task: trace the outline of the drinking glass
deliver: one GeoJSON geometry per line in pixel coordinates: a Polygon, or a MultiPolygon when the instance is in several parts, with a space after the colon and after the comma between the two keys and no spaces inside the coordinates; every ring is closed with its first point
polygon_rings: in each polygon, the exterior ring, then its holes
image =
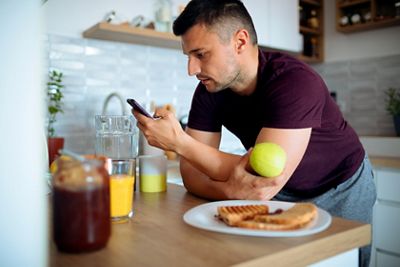
{"type": "Polygon", "coordinates": [[[143,155],[138,157],[139,161],[139,175],[140,179],[139,183],[140,191],[143,192],[153,193],[158,192],[163,192],[167,190],[167,159],[165,155],[143,155]]]}
{"type": "Polygon", "coordinates": [[[113,221],[124,221],[132,217],[133,213],[133,197],[135,178],[135,167],[136,165],[134,160],[124,159],[126,160],[112,160],[111,166],[109,170],[110,178],[110,187],[111,209],[111,217],[113,221]]]}

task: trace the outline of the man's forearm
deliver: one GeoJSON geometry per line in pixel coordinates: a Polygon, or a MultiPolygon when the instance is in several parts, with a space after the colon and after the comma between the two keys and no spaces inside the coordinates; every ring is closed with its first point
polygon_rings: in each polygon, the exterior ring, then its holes
{"type": "Polygon", "coordinates": [[[191,166],[207,176],[208,177],[214,180],[221,181],[226,181],[229,177],[233,168],[240,161],[240,156],[219,151],[218,149],[202,143],[196,140],[189,135],[185,135],[185,136],[179,143],[175,151],[182,156],[185,160],[189,162],[191,166]]]}
{"type": "Polygon", "coordinates": [[[180,168],[181,174],[185,188],[191,193],[200,197],[212,200],[220,200],[227,199],[226,193],[225,193],[224,189],[226,189],[226,182],[223,182],[212,180],[206,175],[197,169],[192,166],[188,161],[181,157],[180,164],[180,168]]]}

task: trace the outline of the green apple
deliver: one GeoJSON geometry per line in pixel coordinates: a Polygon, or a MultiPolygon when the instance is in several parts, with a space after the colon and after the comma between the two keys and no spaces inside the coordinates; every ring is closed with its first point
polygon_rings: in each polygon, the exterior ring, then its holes
{"type": "Polygon", "coordinates": [[[255,172],[264,177],[275,177],[281,174],[285,166],[286,162],[286,154],[283,148],[277,144],[268,142],[260,143],[255,145],[251,153],[249,161],[251,166],[255,172]]]}

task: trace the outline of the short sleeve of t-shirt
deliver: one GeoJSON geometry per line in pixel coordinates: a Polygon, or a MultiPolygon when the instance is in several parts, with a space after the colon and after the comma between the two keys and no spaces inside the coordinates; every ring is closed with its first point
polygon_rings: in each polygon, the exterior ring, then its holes
{"type": "Polygon", "coordinates": [[[313,72],[300,68],[297,68],[283,73],[268,81],[267,88],[263,93],[263,98],[265,102],[265,107],[261,110],[265,113],[263,117],[263,126],[273,128],[317,128],[321,126],[322,113],[324,105],[324,91],[320,90],[321,86],[321,81],[313,72]]]}

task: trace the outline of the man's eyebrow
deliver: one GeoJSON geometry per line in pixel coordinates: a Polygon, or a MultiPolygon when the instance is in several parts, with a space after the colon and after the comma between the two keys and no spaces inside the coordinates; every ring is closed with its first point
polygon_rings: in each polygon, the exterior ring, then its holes
{"type": "Polygon", "coordinates": [[[186,52],[182,52],[186,55],[196,53],[204,49],[205,48],[197,48],[195,49],[190,50],[192,51],[186,52]]]}

